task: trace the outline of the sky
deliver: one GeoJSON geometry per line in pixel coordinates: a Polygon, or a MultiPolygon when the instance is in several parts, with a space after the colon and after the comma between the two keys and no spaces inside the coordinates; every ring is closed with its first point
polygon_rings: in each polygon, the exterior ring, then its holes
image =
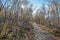
{"type": "MultiPolygon", "coordinates": [[[[42,3],[47,4],[48,4],[47,1],[43,0],[27,0],[31,3],[32,3],[34,7],[37,7],[42,6],[42,3]]],[[[1,0],[3,3],[4,4],[6,0],[1,0]]]]}
{"type": "MultiPolygon", "coordinates": [[[[50,3],[45,0],[28,0],[33,6],[34,7],[41,7],[42,5],[43,4],[48,5],[46,4],[50,3]]],[[[1,0],[3,3],[4,4],[6,0],[1,0]]],[[[57,1],[60,3],[60,0],[57,1]]],[[[49,0],[51,1],[53,0],[49,0]]]]}
{"type": "Polygon", "coordinates": [[[32,6],[36,6],[39,7],[43,5],[41,4],[48,4],[48,2],[44,0],[28,0],[34,5],[32,6]]]}
{"type": "MultiPolygon", "coordinates": [[[[47,5],[49,2],[45,0],[28,0],[28,2],[29,2],[34,6],[32,7],[37,9],[35,11],[39,8],[44,4],[45,5],[47,5]]],[[[4,4],[6,0],[1,0],[3,3],[4,4]]],[[[60,0],[57,1],[60,3],[60,0]]],[[[49,0],[52,1],[54,0],[49,0]]],[[[35,13],[35,12],[34,11],[34,13],[35,13]]]]}
{"type": "MultiPolygon", "coordinates": [[[[34,12],[34,14],[36,10],[42,6],[42,4],[46,4],[45,5],[49,3],[45,0],[28,0],[28,2],[30,2],[33,6],[33,8],[36,8],[34,12]]],[[[3,4],[4,4],[6,0],[1,0],[3,4]]]]}
{"type": "Polygon", "coordinates": [[[30,1],[31,4],[32,2],[33,8],[36,8],[33,13],[34,14],[35,14],[37,9],[39,9],[42,5],[43,4],[47,5],[49,3],[45,0],[27,0],[30,1]]]}
{"type": "Polygon", "coordinates": [[[36,10],[33,12],[35,13],[37,9],[39,9],[42,5],[43,7],[43,3],[47,8],[48,4],[50,4],[51,1],[58,1],[56,2],[60,3],[60,0],[48,0],[50,1],[44,0],[27,0],[31,2],[34,8],[36,7],[36,10]]]}

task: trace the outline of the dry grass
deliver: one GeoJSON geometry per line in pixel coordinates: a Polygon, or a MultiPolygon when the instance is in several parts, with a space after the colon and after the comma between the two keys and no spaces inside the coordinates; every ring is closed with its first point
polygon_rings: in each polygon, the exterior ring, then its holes
{"type": "Polygon", "coordinates": [[[60,40],[60,29],[59,28],[55,28],[52,26],[53,27],[48,26],[44,26],[40,25],[41,29],[45,31],[46,31],[52,35],[58,39],[56,40],[60,40]]]}

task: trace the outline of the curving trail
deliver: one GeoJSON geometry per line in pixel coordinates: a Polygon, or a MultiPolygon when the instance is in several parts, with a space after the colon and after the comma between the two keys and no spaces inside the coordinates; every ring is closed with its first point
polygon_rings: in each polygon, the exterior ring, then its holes
{"type": "Polygon", "coordinates": [[[42,30],[40,27],[35,24],[34,27],[34,31],[35,35],[34,40],[58,40],[55,38],[47,32],[42,30]]]}

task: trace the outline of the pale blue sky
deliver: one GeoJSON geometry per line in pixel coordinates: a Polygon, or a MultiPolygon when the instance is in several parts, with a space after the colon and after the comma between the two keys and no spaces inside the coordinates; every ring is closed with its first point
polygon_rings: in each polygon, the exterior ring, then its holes
{"type": "Polygon", "coordinates": [[[27,0],[30,1],[32,3],[34,7],[37,6],[38,7],[43,5],[41,4],[47,4],[49,3],[45,0],[27,0]]]}
{"type": "MultiPolygon", "coordinates": [[[[50,2],[49,2],[45,0],[28,0],[28,2],[30,2],[33,6],[34,9],[36,6],[37,9],[33,12],[36,13],[34,12],[44,4],[46,5],[52,1],[54,0],[50,0],[50,2]]],[[[6,0],[1,0],[3,3],[4,4],[6,0]]],[[[60,0],[57,0],[58,3],[60,3],[60,0]]]]}
{"type": "Polygon", "coordinates": [[[43,4],[47,5],[49,3],[45,0],[27,0],[31,2],[29,3],[32,3],[34,9],[36,6],[36,8],[33,13],[34,15],[36,11],[36,10],[40,8],[43,4]]]}
{"type": "MultiPolygon", "coordinates": [[[[43,0],[27,0],[31,2],[29,3],[32,3],[34,7],[36,6],[39,7],[37,6],[42,6],[42,3],[47,4],[47,1],[43,0]]],[[[5,0],[0,0],[4,3],[5,3],[5,0]]]]}
{"type": "MultiPolygon", "coordinates": [[[[42,6],[42,4],[46,4],[45,5],[49,3],[50,2],[48,2],[45,0],[27,0],[30,1],[31,4],[32,2],[33,6],[42,6]]],[[[6,1],[4,0],[0,0],[4,3],[6,1]]],[[[59,2],[60,4],[60,0],[56,0],[59,2]]],[[[53,0],[49,0],[51,1],[53,0]]]]}

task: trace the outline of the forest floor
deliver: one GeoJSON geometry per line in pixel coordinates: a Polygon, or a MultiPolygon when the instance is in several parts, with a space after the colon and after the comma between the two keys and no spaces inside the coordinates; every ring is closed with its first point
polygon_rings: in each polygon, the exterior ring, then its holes
{"type": "Polygon", "coordinates": [[[35,40],[56,40],[58,39],[54,36],[50,34],[46,31],[42,30],[41,27],[40,27],[36,24],[34,22],[34,30],[35,36],[35,40]]]}

